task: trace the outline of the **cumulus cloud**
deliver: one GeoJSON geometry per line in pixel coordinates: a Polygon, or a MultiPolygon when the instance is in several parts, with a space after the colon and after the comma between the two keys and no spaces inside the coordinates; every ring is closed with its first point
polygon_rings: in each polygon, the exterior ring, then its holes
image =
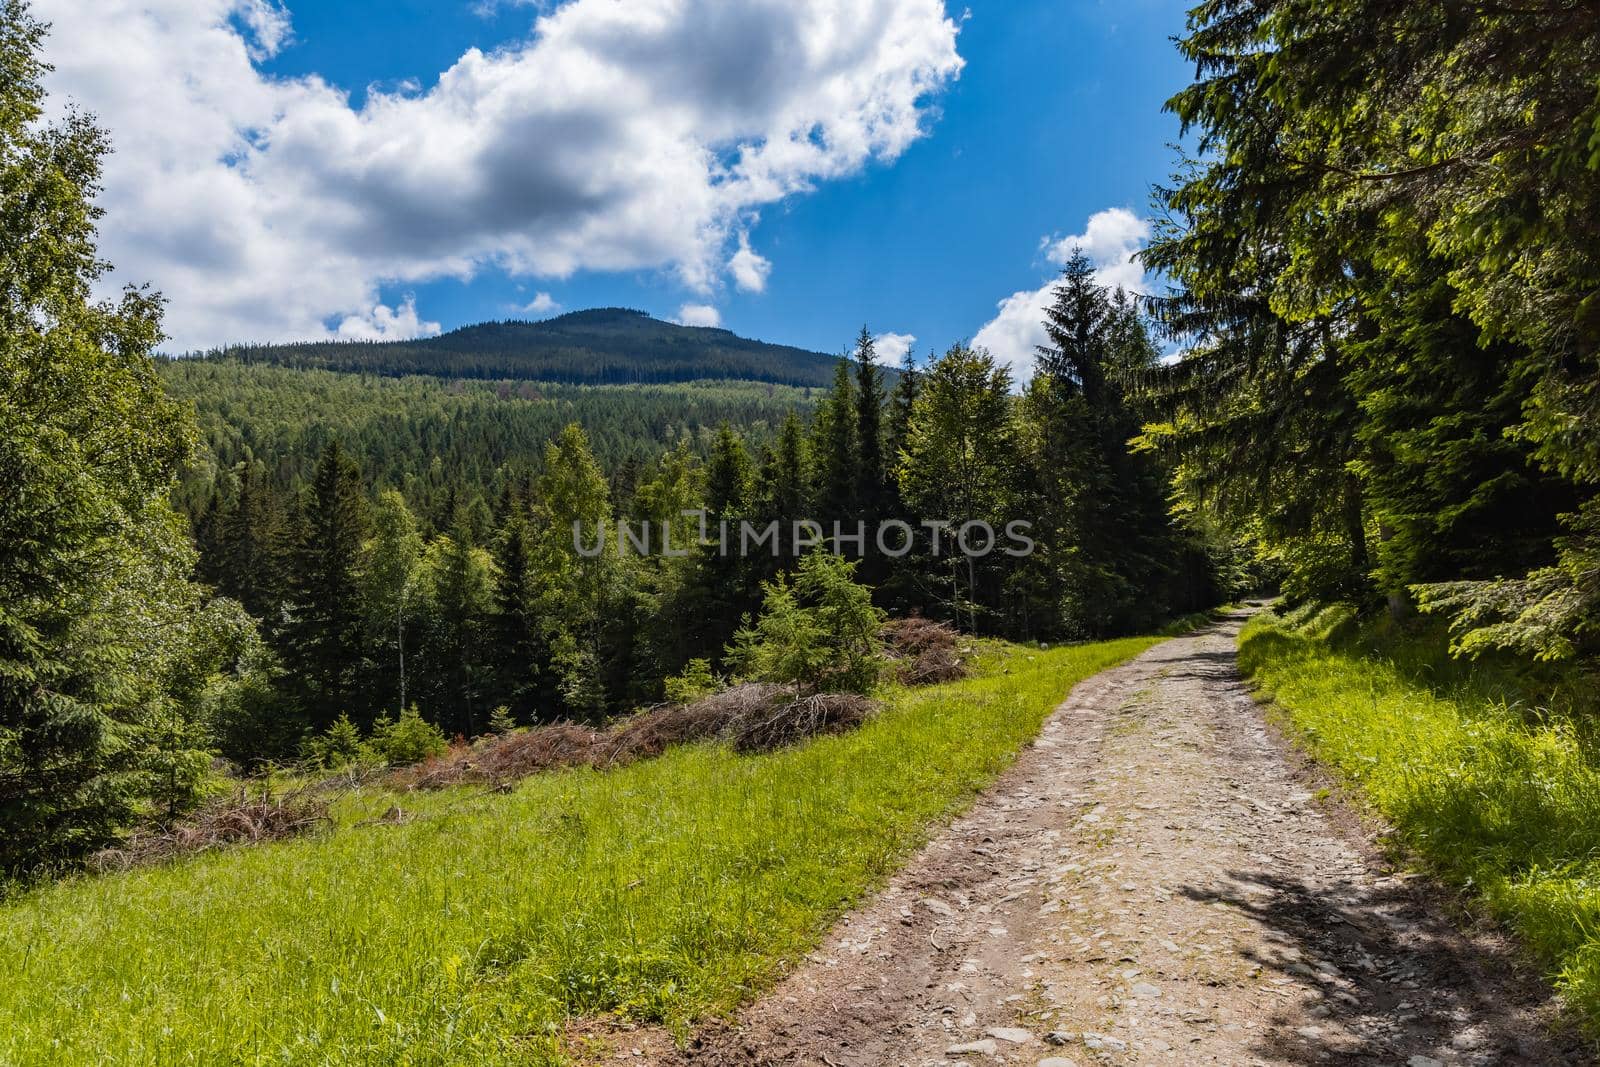
{"type": "Polygon", "coordinates": [[[887,332],[874,337],[874,346],[879,362],[895,365],[899,364],[916,340],[915,335],[887,332]]]}
{"type": "Polygon", "coordinates": [[[540,315],[549,315],[558,312],[562,309],[562,304],[555,300],[549,292],[541,291],[536,293],[534,299],[522,307],[522,312],[540,315]]]}
{"type": "Polygon", "coordinates": [[[710,305],[693,303],[686,303],[680,308],[675,321],[681,325],[696,327],[719,327],[721,323],[720,313],[716,307],[710,305]]]}
{"type": "Polygon", "coordinates": [[[739,289],[751,292],[763,292],[772,266],[770,261],[751,249],[747,233],[740,232],[738,249],[729,262],[729,270],[739,289]]]}
{"type": "Polygon", "coordinates": [[[397,309],[379,303],[362,313],[345,316],[334,332],[339,339],[358,340],[399,340],[440,334],[441,323],[421,320],[413,296],[408,294],[397,309]]]}
{"type": "Polygon", "coordinates": [[[107,284],[150,281],[168,295],[170,349],[334,334],[349,317],[371,318],[380,285],[471,275],[490,267],[522,276],[564,278],[576,271],[663,270],[703,300],[726,283],[759,290],[771,265],[742,238],[759,208],[898,155],[925,133],[931,98],[960,74],[956,26],[940,0],[596,0],[569,0],[540,14],[529,37],[492,53],[469,50],[424,90],[412,84],[370,89],[362,106],[321,78],[266,77],[255,64],[293,43],[289,12],[269,0],[37,0],[35,13],[54,25],[46,49],[52,98],[93,111],[113,135],[103,190],[102,253],[117,267],[107,284]]]}
{"type": "MultiPolygon", "coordinates": [[[[1142,266],[1135,257],[1150,237],[1150,223],[1124,208],[1112,208],[1092,214],[1083,234],[1047,237],[1040,243],[1047,262],[1063,267],[1079,249],[1095,266],[1095,279],[1099,284],[1141,294],[1149,292],[1142,266]]],[[[1042,325],[1045,309],[1053,302],[1054,278],[1037,289],[1019,291],[999,301],[997,315],[974,336],[973,345],[988,349],[999,361],[1010,366],[1018,382],[1031,376],[1037,348],[1049,340],[1042,325]]]]}

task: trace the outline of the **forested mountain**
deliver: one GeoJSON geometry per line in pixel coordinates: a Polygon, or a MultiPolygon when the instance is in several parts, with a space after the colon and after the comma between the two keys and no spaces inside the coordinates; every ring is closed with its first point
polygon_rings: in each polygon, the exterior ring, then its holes
{"type": "Polygon", "coordinates": [[[610,308],[579,311],[542,321],[504,321],[466,326],[432,338],[387,342],[357,341],[238,346],[202,358],[385,375],[426,375],[449,378],[516,379],[595,384],[660,383],[710,379],[733,379],[805,386],[826,386],[832,377],[836,357],[792,347],[742,338],[724,329],[684,326],[657,320],[635,310],[610,308]]]}
{"type": "Polygon", "coordinates": [[[255,469],[274,489],[294,495],[310,483],[321,452],[334,439],[360,460],[371,492],[398,488],[423,516],[447,524],[456,501],[495,500],[509,483],[538,473],[545,444],[568,424],[580,425],[603,466],[625,481],[680,441],[704,451],[719,424],[734,426],[756,443],[771,437],[789,410],[809,411],[814,390],[767,383],[706,381],[648,385],[588,385],[502,380],[444,380],[426,376],[388,377],[215,360],[161,360],[156,367],[170,394],[195,406],[201,445],[177,488],[177,503],[199,524],[216,497],[231,498],[241,466],[255,469]]]}

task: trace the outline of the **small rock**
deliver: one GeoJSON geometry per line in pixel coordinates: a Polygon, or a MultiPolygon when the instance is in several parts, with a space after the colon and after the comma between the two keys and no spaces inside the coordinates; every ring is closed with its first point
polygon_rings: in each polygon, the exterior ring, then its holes
{"type": "Polygon", "coordinates": [[[1045,1035],[1044,1039],[1046,1043],[1057,1046],[1064,1046],[1069,1044],[1074,1040],[1074,1036],[1070,1031],[1057,1030],[1049,1032],[1045,1035]]]}
{"type": "Polygon", "coordinates": [[[1410,1057],[1407,1063],[1407,1067],[1443,1067],[1442,1061],[1423,1055],[1418,1054],[1410,1057]]]}
{"type": "Polygon", "coordinates": [[[1037,1067],[1078,1067],[1075,1061],[1064,1057],[1050,1057],[1038,1061],[1037,1067]]]}
{"type": "Polygon", "coordinates": [[[1012,1027],[999,1027],[987,1029],[985,1033],[990,1037],[1006,1042],[1018,1044],[1026,1043],[1034,1039],[1032,1033],[1025,1029],[1012,1027]]]}
{"type": "Polygon", "coordinates": [[[1120,1039],[1106,1035],[1090,1032],[1083,1032],[1082,1039],[1085,1047],[1092,1049],[1104,1049],[1110,1051],[1124,1051],[1127,1046],[1126,1042],[1120,1039]]]}
{"type": "Polygon", "coordinates": [[[946,1049],[946,1055],[984,1055],[991,1056],[996,1054],[998,1046],[995,1040],[988,1038],[952,1046],[946,1049]]]}
{"type": "Polygon", "coordinates": [[[1132,992],[1134,996],[1142,998],[1156,998],[1162,995],[1161,990],[1156,986],[1147,982],[1141,982],[1132,985],[1132,992]]]}

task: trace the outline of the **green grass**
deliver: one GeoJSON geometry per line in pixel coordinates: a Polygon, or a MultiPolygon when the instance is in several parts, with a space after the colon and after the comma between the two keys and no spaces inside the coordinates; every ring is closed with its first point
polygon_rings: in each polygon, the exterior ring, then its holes
{"type": "Polygon", "coordinates": [[[1007,646],[986,656],[978,676],[948,686],[890,692],[883,713],[855,732],[765,756],[741,757],[720,746],[686,746],[653,761],[610,772],[573,771],[531,779],[509,795],[464,790],[400,798],[416,818],[405,824],[362,825],[396,799],[380,792],[345,803],[336,829],[316,838],[215,853],[165,867],[58,882],[0,907],[0,1063],[212,1064],[216,1063],[471,1064],[558,1062],[556,1034],[567,1016],[614,1011],[679,1027],[744,1001],[813,945],[832,918],[876,884],[1012,760],[1073,683],[1145,650],[1155,639],[1140,638],[1045,651],[1007,646]]]}
{"type": "Polygon", "coordinates": [[[1577,678],[1500,664],[1468,664],[1448,659],[1438,633],[1403,634],[1390,627],[1357,627],[1345,608],[1252,619],[1240,639],[1241,665],[1275,700],[1311,753],[1353,785],[1392,826],[1402,848],[1488,906],[1540,959],[1569,1004],[1600,1035],[1600,767],[1592,735],[1595,720],[1577,678]]]}

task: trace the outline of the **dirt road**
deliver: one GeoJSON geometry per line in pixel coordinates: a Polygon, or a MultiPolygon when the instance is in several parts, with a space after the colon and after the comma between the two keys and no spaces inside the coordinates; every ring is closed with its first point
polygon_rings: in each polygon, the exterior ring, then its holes
{"type": "Polygon", "coordinates": [[[881,894],[840,922],[813,958],[727,1028],[705,1034],[684,1054],[621,1051],[636,1062],[835,1065],[1023,1064],[1044,1067],[1105,1063],[1242,1064],[1374,1063],[1408,1065],[1584,1062],[1581,1046],[1549,1035],[1555,1009],[1547,992],[1491,934],[1464,935],[1440,917],[1449,901],[1433,889],[1388,870],[1348,811],[1319,796],[1306,768],[1278,739],[1236,675],[1233,646],[1242,616],[1164,644],[1077,687],[1049,721],[1038,740],[969,813],[938,836],[881,894]]]}

